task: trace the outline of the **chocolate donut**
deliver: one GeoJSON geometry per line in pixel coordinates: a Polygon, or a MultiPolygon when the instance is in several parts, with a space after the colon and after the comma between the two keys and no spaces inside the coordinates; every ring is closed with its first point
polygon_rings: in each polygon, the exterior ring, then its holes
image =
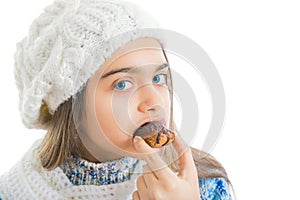
{"type": "Polygon", "coordinates": [[[175,136],[174,132],[171,131],[166,128],[161,124],[158,122],[147,122],[141,126],[134,132],[133,137],[135,136],[139,136],[143,138],[146,143],[150,146],[155,148],[159,148],[173,142],[175,138],[175,136]]]}

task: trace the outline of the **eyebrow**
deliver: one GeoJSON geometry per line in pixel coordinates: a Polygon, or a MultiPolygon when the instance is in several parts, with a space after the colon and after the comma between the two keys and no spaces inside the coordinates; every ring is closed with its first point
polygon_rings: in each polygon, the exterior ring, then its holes
{"type": "MultiPolygon", "coordinates": [[[[124,67],[126,68],[122,68],[110,71],[111,72],[108,72],[101,77],[101,79],[105,78],[109,76],[113,75],[117,73],[128,73],[128,72],[133,70],[134,69],[138,67],[124,67]]],[[[163,64],[158,66],[155,71],[158,71],[163,69],[169,67],[169,64],[167,63],[163,63],[163,64]]]]}

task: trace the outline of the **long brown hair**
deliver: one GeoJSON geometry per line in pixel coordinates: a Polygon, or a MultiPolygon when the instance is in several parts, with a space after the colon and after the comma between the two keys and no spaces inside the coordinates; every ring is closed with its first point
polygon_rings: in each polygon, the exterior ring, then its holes
{"type": "MultiPolygon", "coordinates": [[[[74,118],[73,106],[81,107],[85,92],[84,88],[76,94],[76,98],[81,98],[77,101],[73,101],[74,96],[68,100],[60,105],[57,110],[54,114],[50,114],[45,103],[42,105],[39,119],[42,124],[47,128],[47,132],[44,138],[39,152],[39,156],[41,160],[43,167],[49,170],[53,169],[59,166],[64,162],[70,159],[71,155],[76,156],[83,157],[88,154],[90,158],[91,156],[80,140],[75,123],[74,118]],[[76,103],[79,105],[72,105],[76,103]]],[[[75,113],[80,115],[82,113],[75,113]]]]}

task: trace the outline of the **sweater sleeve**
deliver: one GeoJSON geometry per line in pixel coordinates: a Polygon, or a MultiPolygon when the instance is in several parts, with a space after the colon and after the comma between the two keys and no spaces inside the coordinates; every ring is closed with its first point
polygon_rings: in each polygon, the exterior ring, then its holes
{"type": "Polygon", "coordinates": [[[233,200],[233,194],[231,194],[231,187],[229,183],[223,178],[207,178],[205,179],[200,179],[199,181],[200,193],[201,191],[200,199],[203,200],[233,200]]]}

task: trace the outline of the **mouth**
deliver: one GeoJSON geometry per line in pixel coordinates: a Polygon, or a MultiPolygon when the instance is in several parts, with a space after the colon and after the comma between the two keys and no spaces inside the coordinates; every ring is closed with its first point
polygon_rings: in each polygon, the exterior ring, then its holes
{"type": "Polygon", "coordinates": [[[158,132],[163,128],[165,128],[166,124],[165,120],[161,119],[155,119],[157,120],[151,119],[153,120],[146,120],[141,123],[134,132],[133,135],[133,137],[140,134],[139,133],[139,132],[143,132],[143,134],[139,136],[141,136],[147,134],[151,134],[151,132],[158,132]]]}
{"type": "Polygon", "coordinates": [[[164,146],[173,142],[175,138],[175,133],[170,130],[167,129],[163,124],[158,121],[150,121],[143,123],[140,127],[135,130],[133,134],[133,137],[138,136],[142,137],[146,143],[150,146],[154,148],[160,148],[164,146]]]}

